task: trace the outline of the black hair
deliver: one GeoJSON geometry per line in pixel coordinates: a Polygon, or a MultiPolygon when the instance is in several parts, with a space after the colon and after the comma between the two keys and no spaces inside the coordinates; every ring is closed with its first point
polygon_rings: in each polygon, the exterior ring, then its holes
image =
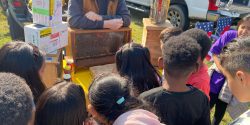
{"type": "Polygon", "coordinates": [[[235,41],[231,42],[224,47],[221,54],[220,55],[220,62],[223,68],[224,67],[233,77],[237,71],[238,70],[242,70],[250,73],[250,62],[249,64],[250,56],[250,38],[247,38],[243,39],[236,39],[235,41]]]}
{"type": "Polygon", "coordinates": [[[201,47],[201,59],[204,60],[208,53],[211,47],[212,43],[212,42],[209,38],[206,32],[200,29],[195,28],[191,28],[193,29],[190,29],[182,33],[182,35],[186,35],[190,37],[191,37],[196,40],[201,47]]]}
{"type": "Polygon", "coordinates": [[[45,91],[40,97],[36,106],[36,125],[82,125],[85,120],[86,120],[87,116],[86,103],[84,91],[81,87],[81,86],[68,82],[64,81],[64,82],[59,83],[45,91]]]}
{"type": "Polygon", "coordinates": [[[34,98],[35,102],[36,102],[38,98],[42,93],[45,89],[45,87],[41,80],[39,73],[39,71],[45,61],[43,52],[42,52],[36,47],[24,42],[20,42],[16,41],[17,42],[10,42],[4,45],[0,50],[1,55],[0,56],[0,72],[8,72],[13,73],[25,79],[27,84],[28,84],[31,89],[34,96],[34,98]]]}
{"type": "Polygon", "coordinates": [[[183,31],[181,28],[175,27],[169,27],[165,29],[160,33],[160,37],[159,35],[161,41],[163,42],[161,43],[164,43],[169,40],[169,38],[173,36],[177,36],[181,34],[183,31]]]}
{"type": "Polygon", "coordinates": [[[190,72],[196,68],[198,64],[197,62],[200,55],[200,47],[197,43],[197,41],[190,37],[183,35],[181,35],[177,37],[171,37],[168,42],[165,43],[163,49],[163,54],[164,68],[165,74],[167,74],[173,77],[177,77],[180,76],[180,77],[188,75],[190,72]]]}
{"type": "Polygon", "coordinates": [[[250,21],[250,14],[248,14],[245,16],[238,22],[237,26],[239,29],[239,26],[243,23],[247,21],[250,21]]]}
{"type": "Polygon", "coordinates": [[[34,105],[32,93],[29,87],[26,83],[25,80],[14,74],[10,73],[0,73],[0,117],[1,125],[17,125],[15,124],[22,125],[27,125],[30,120],[31,120],[32,116],[32,110],[35,110],[35,105],[34,105]]]}
{"type": "Polygon", "coordinates": [[[98,77],[94,80],[89,88],[89,99],[90,103],[98,113],[99,114],[104,117],[107,122],[111,124],[122,114],[128,111],[135,109],[147,109],[147,106],[140,100],[135,97],[131,96],[131,93],[128,81],[120,76],[113,74],[106,74],[98,77]],[[124,98],[124,100],[119,103],[117,101],[124,98]]]}
{"type": "Polygon", "coordinates": [[[143,92],[151,89],[160,86],[160,76],[158,72],[153,66],[150,61],[150,53],[148,49],[149,48],[147,48],[135,43],[126,43],[121,49],[116,52],[116,64],[117,70],[121,76],[129,78],[132,82],[133,86],[137,92],[137,94],[139,94],[143,92]]]}

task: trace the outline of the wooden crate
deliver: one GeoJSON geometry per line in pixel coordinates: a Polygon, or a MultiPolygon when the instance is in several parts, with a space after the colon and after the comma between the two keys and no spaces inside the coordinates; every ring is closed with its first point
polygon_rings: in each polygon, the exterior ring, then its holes
{"type": "Polygon", "coordinates": [[[50,88],[51,87],[56,83],[57,83],[57,82],[62,80],[62,74],[63,70],[62,65],[62,57],[61,50],[58,50],[60,51],[56,54],[54,55],[50,55],[48,56],[52,58],[52,60],[47,60],[47,56],[45,62],[45,68],[41,78],[46,87],[46,88],[50,88]]]}
{"type": "Polygon", "coordinates": [[[152,23],[149,18],[144,18],[143,21],[143,25],[144,25],[143,29],[142,46],[147,47],[149,49],[151,57],[151,62],[154,66],[158,66],[158,58],[162,55],[160,47],[160,40],[159,36],[162,30],[168,27],[172,27],[172,26],[169,21],[163,24],[159,25],[157,25],[152,23]]]}
{"type": "Polygon", "coordinates": [[[82,67],[84,68],[99,65],[114,63],[115,61],[114,55],[119,48],[126,43],[130,42],[131,38],[131,29],[127,27],[126,28],[122,28],[117,30],[104,29],[98,30],[86,30],[74,29],[70,28],[68,29],[69,33],[69,43],[67,47],[66,48],[66,55],[68,56],[72,56],[74,60],[74,63],[77,68],[81,68],[82,67]]]}

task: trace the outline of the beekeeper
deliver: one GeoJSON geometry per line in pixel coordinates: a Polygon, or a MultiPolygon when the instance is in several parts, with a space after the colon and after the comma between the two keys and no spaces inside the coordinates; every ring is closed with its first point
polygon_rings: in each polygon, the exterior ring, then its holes
{"type": "Polygon", "coordinates": [[[130,25],[130,14],[126,5],[125,0],[69,0],[68,9],[68,20],[69,26],[73,28],[84,29],[105,29],[118,29],[122,27],[126,27],[130,25]]]}

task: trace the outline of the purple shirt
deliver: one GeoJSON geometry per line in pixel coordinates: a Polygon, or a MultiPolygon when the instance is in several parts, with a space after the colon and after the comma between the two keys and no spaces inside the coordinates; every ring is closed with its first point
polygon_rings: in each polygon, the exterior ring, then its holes
{"type": "MultiPolygon", "coordinates": [[[[216,55],[219,55],[224,46],[225,46],[234,39],[237,38],[237,31],[235,30],[231,30],[226,32],[212,45],[212,46],[210,50],[210,52],[216,55]]],[[[225,79],[224,75],[216,71],[214,71],[211,77],[210,84],[210,92],[217,94],[219,93],[225,81],[225,79]]]]}

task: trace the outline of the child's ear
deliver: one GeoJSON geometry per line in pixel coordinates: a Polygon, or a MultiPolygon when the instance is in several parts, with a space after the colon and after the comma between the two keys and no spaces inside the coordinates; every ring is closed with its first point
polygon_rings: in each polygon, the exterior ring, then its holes
{"type": "Polygon", "coordinates": [[[240,82],[242,86],[247,86],[247,85],[249,81],[248,82],[249,78],[247,77],[247,73],[246,75],[243,71],[237,71],[236,74],[236,76],[235,76],[238,81],[240,81],[240,82]]]}
{"type": "Polygon", "coordinates": [[[164,58],[160,57],[158,59],[158,65],[159,69],[163,69],[163,59],[164,58]]]}

